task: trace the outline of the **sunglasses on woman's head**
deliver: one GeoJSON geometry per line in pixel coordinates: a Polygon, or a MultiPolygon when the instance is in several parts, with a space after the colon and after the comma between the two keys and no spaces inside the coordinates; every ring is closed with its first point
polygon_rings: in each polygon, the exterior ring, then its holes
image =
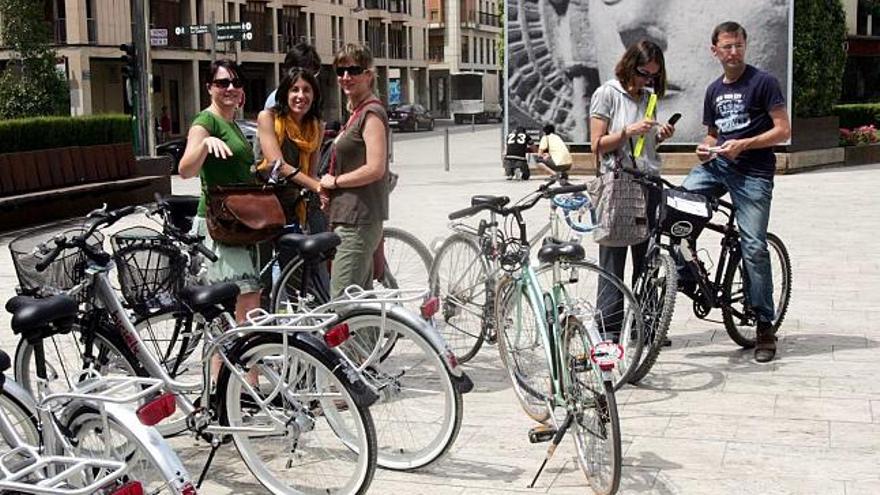
{"type": "Polygon", "coordinates": [[[339,77],[343,77],[346,72],[351,76],[357,76],[361,74],[366,70],[362,67],[357,65],[351,66],[343,66],[335,68],[336,75],[339,77]]]}
{"type": "Polygon", "coordinates": [[[656,73],[652,73],[641,67],[636,67],[635,70],[636,74],[644,78],[651,79],[655,79],[659,77],[660,76],[660,72],[659,71],[656,73]]]}
{"type": "Polygon", "coordinates": [[[212,85],[223,89],[227,89],[231,85],[235,88],[242,88],[244,83],[241,79],[237,78],[232,79],[226,78],[216,79],[212,81],[212,85]]]}

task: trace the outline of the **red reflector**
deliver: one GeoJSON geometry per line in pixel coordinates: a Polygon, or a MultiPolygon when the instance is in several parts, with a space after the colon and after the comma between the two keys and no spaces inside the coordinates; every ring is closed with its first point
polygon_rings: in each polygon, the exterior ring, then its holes
{"type": "Polygon", "coordinates": [[[439,297],[435,296],[432,296],[425,301],[420,307],[421,315],[424,319],[428,319],[432,317],[439,310],[440,302],[439,297]]]}
{"type": "Polygon", "coordinates": [[[181,491],[181,495],[197,495],[197,491],[193,484],[189,482],[187,482],[183,487],[181,491]]]}
{"type": "Polygon", "coordinates": [[[121,487],[113,491],[111,495],[143,495],[144,493],[142,485],[139,481],[130,481],[121,487]]]}
{"type": "Polygon", "coordinates": [[[174,413],[176,409],[176,404],[174,394],[167,392],[160,395],[156,398],[140,407],[137,411],[137,415],[143,425],[150,426],[157,424],[174,413]]]}
{"type": "Polygon", "coordinates": [[[324,340],[327,345],[332,348],[344,343],[350,336],[350,332],[347,323],[342,323],[333,327],[324,334],[324,340]]]}
{"type": "Polygon", "coordinates": [[[447,350],[446,354],[448,363],[449,363],[451,369],[454,369],[458,367],[459,363],[457,357],[451,350],[447,350]]]}

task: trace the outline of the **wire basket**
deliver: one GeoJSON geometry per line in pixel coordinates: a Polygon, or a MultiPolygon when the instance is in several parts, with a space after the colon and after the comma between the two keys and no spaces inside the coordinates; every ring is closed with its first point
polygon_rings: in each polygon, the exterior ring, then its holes
{"type": "Polygon", "coordinates": [[[158,231],[145,227],[138,226],[121,230],[111,236],[111,244],[116,265],[119,285],[124,299],[136,313],[147,314],[152,310],[176,307],[179,293],[183,286],[186,259],[170,239],[158,231]]]}
{"type": "MultiPolygon", "coordinates": [[[[34,230],[16,238],[8,244],[19,284],[19,292],[24,295],[44,297],[68,291],[84,281],[87,259],[80,248],[67,248],[61,251],[56,259],[42,272],[37,272],[36,265],[47,258],[56,246],[55,239],[59,234],[69,239],[81,235],[86,231],[86,227],[77,227],[58,232],[57,227],[34,230]]],[[[103,243],[104,237],[100,232],[94,232],[87,241],[90,246],[100,247],[103,243]]],[[[80,303],[85,294],[80,293],[78,298],[80,303]]]]}

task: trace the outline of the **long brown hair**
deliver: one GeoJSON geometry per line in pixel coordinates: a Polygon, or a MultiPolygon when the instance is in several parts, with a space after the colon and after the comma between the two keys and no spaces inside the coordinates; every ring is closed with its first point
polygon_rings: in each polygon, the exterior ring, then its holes
{"type": "Polygon", "coordinates": [[[657,76],[654,80],[653,88],[655,93],[660,97],[664,96],[667,84],[666,75],[665,61],[662,49],[654,42],[647,40],[642,40],[630,46],[615,67],[615,75],[625,89],[629,90],[633,83],[633,79],[637,76],[636,68],[647,64],[651,62],[656,62],[660,68],[657,76]]]}

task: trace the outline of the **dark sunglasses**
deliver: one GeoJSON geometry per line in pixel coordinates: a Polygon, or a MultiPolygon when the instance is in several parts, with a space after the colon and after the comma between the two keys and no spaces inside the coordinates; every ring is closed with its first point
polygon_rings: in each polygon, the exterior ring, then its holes
{"type": "Polygon", "coordinates": [[[644,78],[651,79],[655,79],[659,77],[660,76],[660,72],[654,73],[649,72],[643,68],[641,67],[636,67],[635,70],[636,74],[644,78]]]}
{"type": "Polygon", "coordinates": [[[343,77],[346,72],[351,76],[357,76],[362,74],[366,70],[362,67],[357,65],[351,66],[341,66],[335,68],[335,72],[338,77],[343,77]]]}
{"type": "Polygon", "coordinates": [[[210,83],[216,87],[227,89],[231,85],[235,88],[242,88],[244,84],[243,80],[237,78],[233,79],[225,78],[220,79],[215,79],[210,83]]]}

